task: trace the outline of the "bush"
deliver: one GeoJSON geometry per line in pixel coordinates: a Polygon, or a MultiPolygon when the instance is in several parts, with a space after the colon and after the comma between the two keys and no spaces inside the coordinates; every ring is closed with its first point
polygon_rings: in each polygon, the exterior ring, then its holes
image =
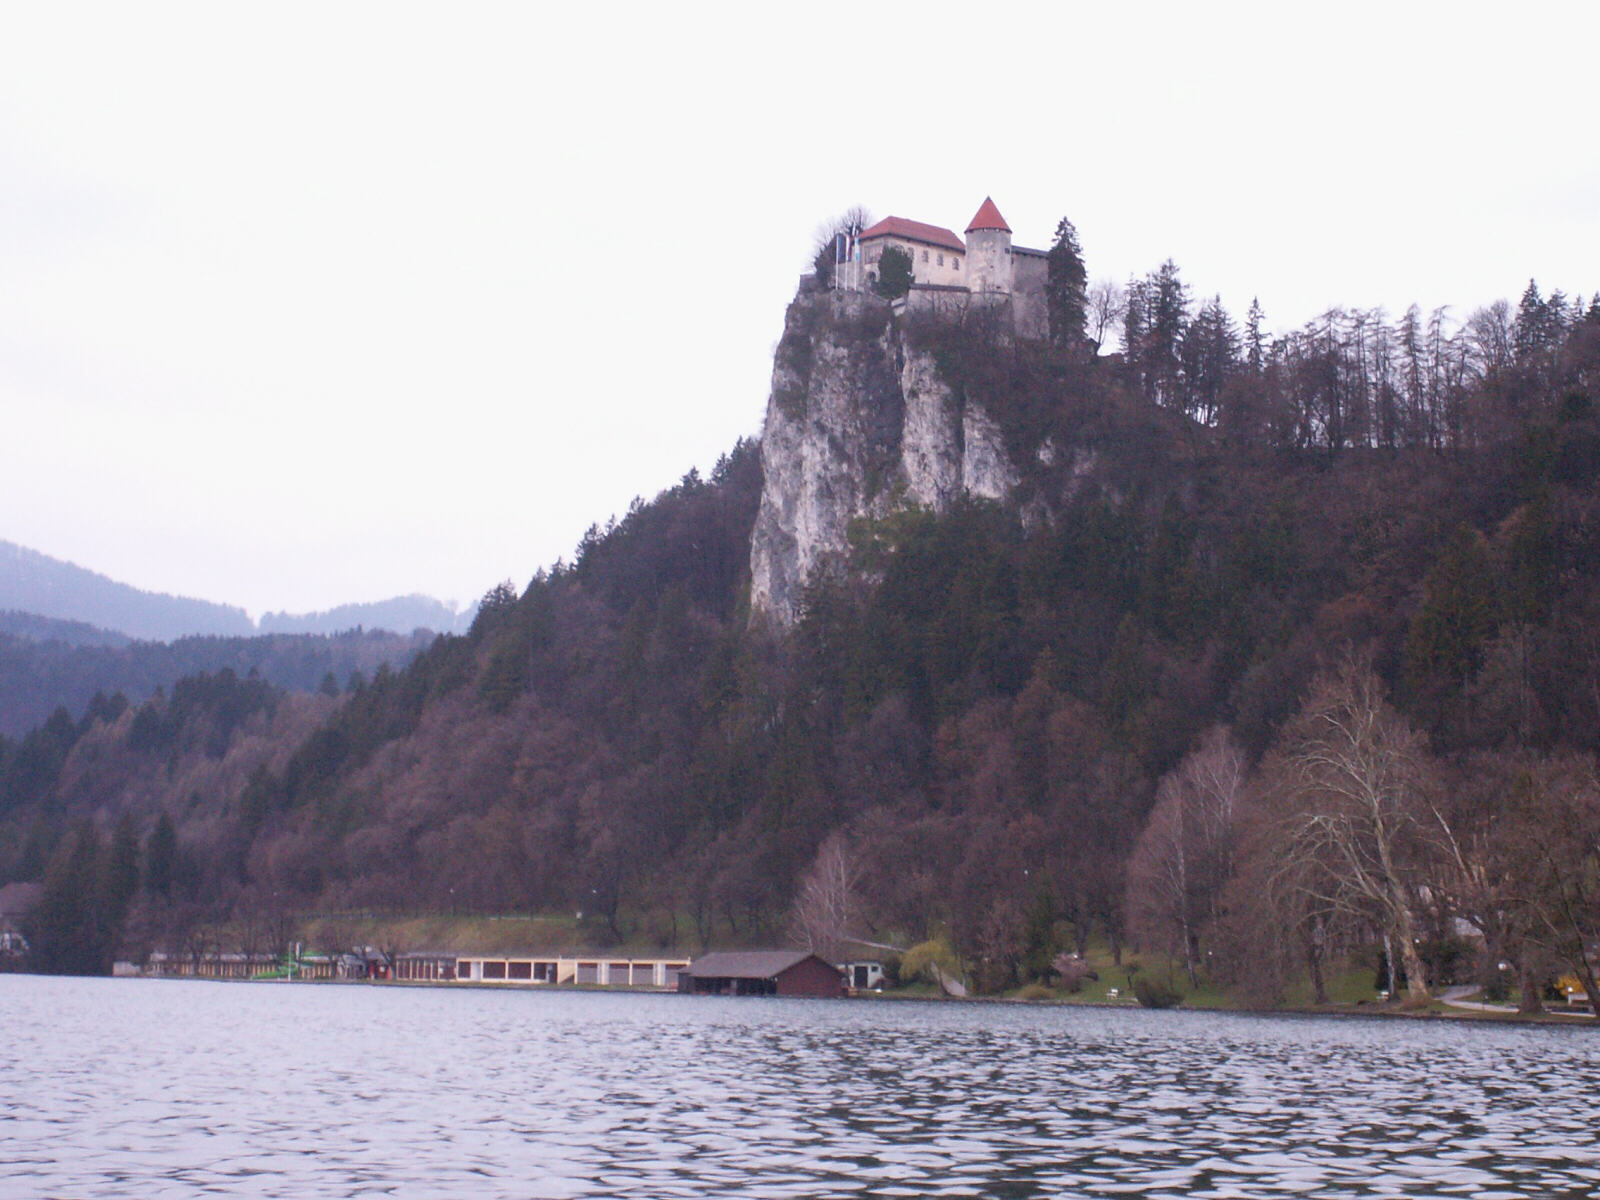
{"type": "Polygon", "coordinates": [[[1146,977],[1139,977],[1134,982],[1134,992],[1139,1004],[1147,1008],[1158,1009],[1177,1007],[1184,997],[1171,986],[1146,977]]]}
{"type": "Polygon", "coordinates": [[[881,962],[884,975],[885,987],[894,988],[901,986],[902,976],[902,956],[898,953],[892,952],[885,955],[881,962]]]}
{"type": "Polygon", "coordinates": [[[889,246],[884,251],[880,260],[878,278],[873,287],[880,296],[892,300],[905,296],[909,291],[914,279],[912,258],[909,252],[897,246],[889,246]]]}
{"type": "Polygon", "coordinates": [[[959,978],[961,973],[953,950],[943,939],[934,939],[914,945],[904,955],[900,967],[899,976],[902,983],[920,979],[929,983],[939,984],[938,973],[942,972],[947,978],[959,978]]]}
{"type": "Polygon", "coordinates": [[[1083,957],[1072,953],[1057,954],[1052,965],[1059,978],[1061,987],[1070,993],[1080,992],[1086,980],[1098,981],[1099,975],[1091,969],[1083,957]]]}

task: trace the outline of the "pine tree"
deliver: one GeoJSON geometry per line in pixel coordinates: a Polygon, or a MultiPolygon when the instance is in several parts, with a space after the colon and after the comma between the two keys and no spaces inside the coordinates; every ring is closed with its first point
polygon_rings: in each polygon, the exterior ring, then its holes
{"type": "Polygon", "coordinates": [[[1253,297],[1247,314],[1245,340],[1247,356],[1246,361],[1252,373],[1258,376],[1262,373],[1265,358],[1262,328],[1264,313],[1257,298],[1253,297]]]}
{"type": "Polygon", "coordinates": [[[1554,345],[1560,334],[1561,311],[1566,306],[1563,296],[1559,308],[1552,303],[1561,295],[1558,291],[1550,301],[1543,300],[1535,280],[1530,280],[1520,300],[1513,327],[1513,345],[1518,361],[1526,362],[1554,345]]]}
{"type": "Polygon", "coordinates": [[[1212,424],[1216,419],[1224,386],[1238,368],[1239,336],[1219,296],[1215,296],[1203,306],[1182,336],[1181,355],[1186,411],[1202,424],[1212,424]]]}
{"type": "Polygon", "coordinates": [[[42,895],[27,924],[26,935],[30,945],[30,967],[42,974],[100,974],[109,972],[110,961],[102,946],[104,926],[99,919],[97,899],[100,895],[101,844],[92,826],[85,824],[74,830],[58,845],[45,872],[42,895]]]}
{"type": "Polygon", "coordinates": [[[1054,242],[1047,256],[1047,275],[1045,290],[1051,339],[1056,344],[1075,354],[1087,347],[1087,273],[1075,228],[1069,218],[1063,217],[1056,228],[1054,242]]]}
{"type": "Polygon", "coordinates": [[[146,841],[145,852],[144,887],[153,894],[165,897],[170,896],[177,860],[177,843],[176,832],[171,818],[163,811],[146,841]]]}
{"type": "Polygon", "coordinates": [[[1179,402],[1179,384],[1181,372],[1181,346],[1188,319],[1189,295],[1173,260],[1168,259],[1148,280],[1149,310],[1147,316],[1147,336],[1145,350],[1145,373],[1152,387],[1154,399],[1161,404],[1174,405],[1179,402]]]}
{"type": "Polygon", "coordinates": [[[1495,571],[1481,534],[1464,524],[1457,529],[1424,580],[1424,601],[1412,622],[1405,647],[1405,679],[1419,707],[1437,724],[1463,691],[1480,664],[1484,645],[1498,626],[1500,607],[1495,571]]]}
{"type": "Polygon", "coordinates": [[[93,903],[96,941],[102,971],[109,971],[128,911],[139,884],[139,847],[131,817],[124,817],[98,865],[93,903]]]}

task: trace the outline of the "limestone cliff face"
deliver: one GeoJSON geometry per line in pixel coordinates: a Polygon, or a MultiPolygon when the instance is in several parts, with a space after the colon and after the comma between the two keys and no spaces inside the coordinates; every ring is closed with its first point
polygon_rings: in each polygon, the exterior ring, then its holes
{"type": "Polygon", "coordinates": [[[858,517],[881,518],[898,506],[914,505],[940,511],[964,495],[1006,499],[1018,480],[995,421],[975,402],[956,394],[941,376],[932,354],[918,347],[879,298],[854,292],[802,293],[790,307],[774,366],[773,384],[762,435],[763,492],[751,541],[753,613],[786,625],[797,620],[805,587],[844,555],[850,523],[858,517]]]}

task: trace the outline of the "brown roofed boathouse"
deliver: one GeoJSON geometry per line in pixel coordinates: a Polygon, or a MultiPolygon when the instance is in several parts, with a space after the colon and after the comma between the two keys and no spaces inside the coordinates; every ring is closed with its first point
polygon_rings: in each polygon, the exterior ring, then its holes
{"type": "Polygon", "coordinates": [[[836,998],[845,995],[845,978],[838,969],[816,955],[805,951],[753,951],[713,952],[694,960],[688,969],[678,975],[679,990],[684,993],[737,996],[766,996],[836,998]]]}

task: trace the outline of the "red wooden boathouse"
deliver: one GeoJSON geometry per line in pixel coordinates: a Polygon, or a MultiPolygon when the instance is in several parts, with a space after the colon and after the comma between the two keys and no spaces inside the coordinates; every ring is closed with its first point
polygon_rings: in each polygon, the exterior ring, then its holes
{"type": "Polygon", "coordinates": [[[679,990],[686,993],[740,996],[839,997],[845,994],[845,978],[837,968],[814,954],[804,951],[759,950],[751,951],[713,952],[694,960],[686,971],[679,973],[679,990]]]}

